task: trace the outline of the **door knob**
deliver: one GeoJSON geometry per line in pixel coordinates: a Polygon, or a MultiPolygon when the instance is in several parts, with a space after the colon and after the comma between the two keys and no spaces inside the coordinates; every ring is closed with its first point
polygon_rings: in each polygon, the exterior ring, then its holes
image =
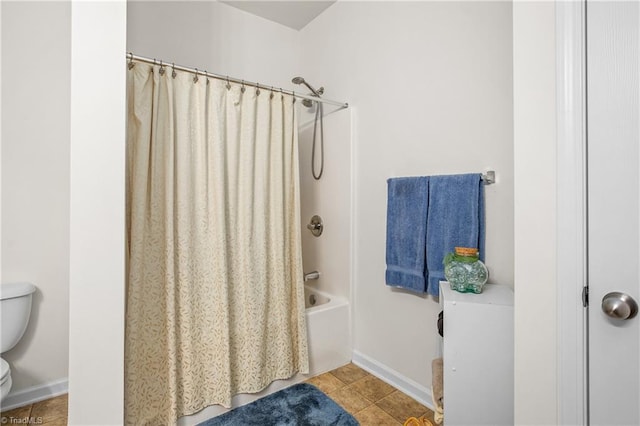
{"type": "Polygon", "coordinates": [[[613,319],[627,320],[635,317],[638,311],[638,306],[635,300],[627,294],[619,292],[610,292],[603,297],[601,306],[604,313],[613,319]]]}

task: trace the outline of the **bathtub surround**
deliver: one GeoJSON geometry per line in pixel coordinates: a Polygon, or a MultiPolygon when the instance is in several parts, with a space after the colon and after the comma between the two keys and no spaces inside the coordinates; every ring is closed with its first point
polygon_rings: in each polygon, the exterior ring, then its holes
{"type": "Polygon", "coordinates": [[[233,395],[261,391],[273,381],[309,371],[304,300],[299,206],[297,128],[293,97],[211,79],[184,72],[161,72],[160,67],[134,61],[128,72],[127,199],[128,265],[125,365],[125,422],[139,424],[167,424],[216,403],[230,408],[233,395]]]}
{"type": "MultiPolygon", "coordinates": [[[[299,155],[301,190],[301,215],[304,228],[302,233],[303,261],[306,271],[319,270],[321,274],[318,280],[308,283],[319,290],[352,302],[351,262],[352,256],[352,205],[350,197],[353,170],[351,166],[352,160],[352,150],[353,108],[338,110],[325,104],[324,131],[324,149],[325,165],[322,179],[314,180],[311,167],[314,115],[312,110],[300,106],[300,132],[299,155]],[[305,228],[311,217],[317,214],[321,216],[324,224],[322,236],[316,237],[305,228]]],[[[329,87],[327,96],[340,93],[329,87]]]]}

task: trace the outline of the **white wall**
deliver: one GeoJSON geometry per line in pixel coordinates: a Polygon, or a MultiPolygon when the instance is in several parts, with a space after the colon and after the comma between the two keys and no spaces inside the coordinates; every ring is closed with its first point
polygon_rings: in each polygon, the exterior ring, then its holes
{"type": "Polygon", "coordinates": [[[431,381],[430,362],[437,351],[435,322],[439,307],[435,300],[393,290],[385,286],[386,178],[397,176],[481,172],[489,168],[496,170],[498,183],[486,188],[487,237],[486,260],[493,282],[513,285],[513,176],[512,71],[512,8],[509,2],[337,2],[301,31],[303,75],[312,83],[326,86],[326,97],[348,101],[353,107],[355,202],[355,272],[354,351],[364,360],[392,373],[414,387],[424,399],[431,381]]]}
{"type": "Polygon", "coordinates": [[[515,165],[516,176],[515,207],[515,275],[516,285],[515,300],[515,424],[558,425],[557,408],[557,350],[556,227],[556,66],[555,5],[551,2],[515,2],[513,12],[515,165]]]}
{"type": "Polygon", "coordinates": [[[255,16],[221,3],[210,1],[128,1],[128,26],[127,49],[137,55],[160,59],[182,65],[256,82],[262,82],[286,88],[291,86],[290,81],[298,67],[298,32],[292,29],[255,16]]]}
{"type": "Polygon", "coordinates": [[[69,400],[69,425],[118,425],[123,423],[124,352],[124,254],[125,114],[125,88],[126,1],[112,1],[108,2],[73,2],[72,9],[71,115],[70,208],[70,285],[69,400]]]}
{"type": "Polygon", "coordinates": [[[64,390],[68,373],[69,237],[69,139],[71,6],[69,2],[2,2],[2,230],[2,282],[29,281],[37,285],[29,327],[25,335],[15,348],[3,355],[12,367],[12,395],[35,386],[46,386],[61,381],[64,390]]]}

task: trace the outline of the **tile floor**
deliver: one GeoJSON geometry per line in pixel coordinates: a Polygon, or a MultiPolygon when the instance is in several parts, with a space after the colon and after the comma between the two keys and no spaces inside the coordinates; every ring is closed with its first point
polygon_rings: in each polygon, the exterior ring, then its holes
{"type": "Polygon", "coordinates": [[[35,425],[58,426],[67,426],[68,398],[66,394],[61,396],[46,400],[8,411],[0,413],[0,424],[5,425],[10,425],[14,424],[21,425],[35,425]]]}
{"type": "MultiPolygon", "coordinates": [[[[405,394],[351,363],[332,371],[309,379],[306,382],[317,387],[350,413],[364,426],[374,425],[393,426],[402,425],[407,418],[425,416],[433,422],[433,412],[405,394]]],[[[20,424],[39,424],[49,426],[63,426],[67,424],[67,408],[68,400],[67,395],[58,397],[5,412],[0,413],[0,421],[1,425],[20,424]]]]}
{"type": "Polygon", "coordinates": [[[309,379],[306,382],[316,386],[350,413],[364,426],[373,425],[395,426],[404,424],[407,418],[424,416],[433,422],[433,412],[428,408],[400,391],[355,365],[351,363],[332,371],[309,379]]]}

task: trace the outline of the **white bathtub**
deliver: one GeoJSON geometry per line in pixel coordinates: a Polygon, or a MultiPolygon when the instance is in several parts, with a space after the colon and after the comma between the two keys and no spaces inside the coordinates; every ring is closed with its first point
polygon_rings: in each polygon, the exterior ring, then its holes
{"type": "MultiPolygon", "coordinates": [[[[298,374],[288,380],[278,380],[272,383],[261,392],[253,394],[240,394],[233,397],[232,402],[233,407],[244,405],[267,395],[305,380],[311,377],[337,368],[350,362],[352,351],[350,338],[349,315],[349,304],[346,299],[328,294],[314,289],[312,285],[305,285],[305,298],[309,353],[309,375],[298,374]],[[311,303],[313,298],[316,303],[311,303]]],[[[193,415],[180,418],[177,423],[178,426],[192,426],[228,411],[220,405],[212,405],[193,415]]]]}
{"type": "Polygon", "coordinates": [[[310,285],[305,285],[305,299],[309,349],[310,375],[317,375],[334,369],[350,362],[352,350],[350,340],[349,313],[349,304],[346,299],[324,293],[315,289],[310,285]]]}
{"type": "Polygon", "coordinates": [[[309,285],[305,285],[304,291],[305,295],[305,308],[307,311],[307,316],[310,309],[319,307],[330,302],[332,298],[331,296],[327,294],[314,289],[309,285]]]}

